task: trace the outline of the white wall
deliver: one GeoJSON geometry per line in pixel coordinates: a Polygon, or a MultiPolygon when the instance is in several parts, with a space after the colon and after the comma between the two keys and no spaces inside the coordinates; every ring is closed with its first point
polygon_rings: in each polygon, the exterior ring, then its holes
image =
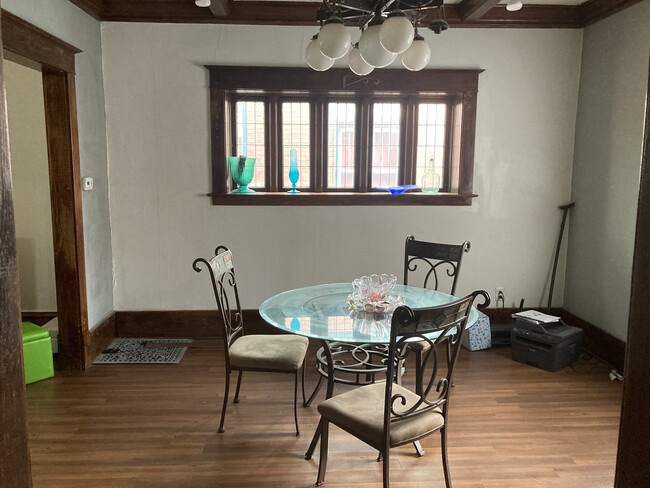
{"type": "Polygon", "coordinates": [[[14,207],[16,227],[16,238],[21,304],[22,311],[52,312],[57,310],[49,178],[49,174],[42,77],[41,72],[4,59],[4,75],[6,91],[14,207]]]}
{"type": "MultiPolygon", "coordinates": [[[[507,307],[524,297],[528,306],[543,303],[561,214],[557,206],[569,200],[582,36],[581,30],[489,29],[451,29],[440,36],[425,33],[432,46],[431,68],[484,68],[479,87],[474,189],[479,195],[471,207],[233,207],[210,205],[210,156],[207,64],[227,64],[307,67],[303,51],[315,28],[284,27],[102,23],[112,230],[116,310],[205,309],[214,305],[207,276],[198,275],[190,268],[194,257],[210,257],[218,243],[234,249],[244,308],[257,308],[264,299],[283,290],[314,283],[347,281],[371,272],[393,272],[401,276],[404,240],[409,233],[420,239],[450,242],[472,241],[472,249],[466,257],[458,294],[482,287],[494,294],[494,286],[505,286],[507,307]]],[[[561,260],[556,290],[556,305],[562,305],[565,259],[561,260]]]]}
{"type": "Polygon", "coordinates": [[[94,177],[94,190],[83,193],[82,200],[89,327],[93,328],[113,312],[113,289],[111,237],[108,197],[108,182],[106,148],[106,136],[100,23],[67,0],[2,0],[2,8],[22,18],[83,51],[76,55],[76,86],[81,170],[82,176],[94,177]]]}
{"type": "Polygon", "coordinates": [[[565,296],[566,309],[622,340],[626,340],[629,309],[632,264],[643,140],[650,46],[650,0],[646,0],[585,29],[575,145],[576,149],[572,193],[576,206],[572,212],[565,296]]]}

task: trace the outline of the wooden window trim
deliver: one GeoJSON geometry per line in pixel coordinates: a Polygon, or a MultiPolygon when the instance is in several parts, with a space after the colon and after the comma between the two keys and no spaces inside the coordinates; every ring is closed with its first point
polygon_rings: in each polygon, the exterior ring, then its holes
{"type": "MultiPolygon", "coordinates": [[[[332,69],[325,72],[316,72],[307,68],[287,68],[222,66],[208,65],[210,80],[211,151],[212,161],[212,204],[217,205],[471,205],[473,195],[473,176],[476,118],[476,102],[480,69],[458,70],[423,70],[419,72],[410,72],[403,70],[380,70],[366,77],[353,76],[348,69],[332,69]],[[269,119],[278,116],[278,99],[293,95],[298,97],[307,92],[314,102],[312,108],[315,126],[323,128],[327,121],[326,106],[328,98],[350,97],[360,99],[357,130],[359,135],[356,141],[360,164],[358,169],[356,191],[323,191],[325,184],[324,164],[312,164],[313,191],[294,195],[279,190],[279,168],[267,172],[268,193],[261,191],[251,195],[231,194],[232,181],[228,181],[225,161],[230,154],[232,135],[230,125],[227,121],[230,113],[229,100],[233,94],[276,98],[270,104],[269,119]],[[449,134],[448,150],[456,152],[449,156],[448,192],[429,194],[411,192],[397,196],[369,191],[369,159],[371,155],[371,144],[369,131],[371,104],[376,96],[406,100],[414,98],[421,100],[440,98],[451,100],[448,112],[450,117],[456,117],[459,121],[453,120],[453,134],[449,134]]],[[[326,158],[326,141],[322,139],[322,131],[314,131],[312,138],[314,159],[326,158]]],[[[267,159],[273,151],[279,151],[278,126],[272,122],[268,127],[267,159]]],[[[402,116],[404,125],[417,123],[417,114],[411,114],[404,110],[402,116]]],[[[416,147],[408,147],[413,141],[402,138],[405,151],[415,151],[416,147]]],[[[403,169],[401,177],[407,180],[415,176],[403,169]]]]}

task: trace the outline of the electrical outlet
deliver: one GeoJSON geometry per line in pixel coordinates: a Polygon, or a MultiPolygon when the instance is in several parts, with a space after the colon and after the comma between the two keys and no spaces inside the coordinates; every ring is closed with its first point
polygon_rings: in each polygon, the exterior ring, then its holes
{"type": "Polygon", "coordinates": [[[505,304],[505,288],[503,287],[496,287],[495,290],[495,301],[498,303],[500,301],[502,302],[502,306],[506,305],[505,304]]]}

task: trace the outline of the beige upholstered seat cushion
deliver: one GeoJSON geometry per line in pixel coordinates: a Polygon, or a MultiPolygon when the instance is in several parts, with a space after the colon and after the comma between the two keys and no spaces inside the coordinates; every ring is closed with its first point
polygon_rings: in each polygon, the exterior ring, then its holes
{"type": "Polygon", "coordinates": [[[230,362],[232,367],[237,368],[270,369],[290,372],[299,369],[304,360],[308,345],[308,338],[295,335],[248,335],[237,338],[230,347],[230,362]]]}
{"type": "MultiPolygon", "coordinates": [[[[318,410],[324,418],[337,425],[377,449],[381,449],[385,388],[385,383],[377,383],[358,388],[333,397],[325,401],[318,406],[318,410]]],[[[390,428],[390,446],[396,446],[416,440],[441,428],[444,424],[444,419],[439,408],[420,415],[392,422],[390,428]]],[[[419,396],[399,385],[393,384],[393,394],[403,394],[407,400],[404,410],[415,404],[419,396]]]]}

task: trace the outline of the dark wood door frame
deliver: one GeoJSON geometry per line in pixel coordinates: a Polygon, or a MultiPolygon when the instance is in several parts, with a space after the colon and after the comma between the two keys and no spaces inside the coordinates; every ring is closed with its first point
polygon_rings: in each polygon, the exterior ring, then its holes
{"type": "MultiPolygon", "coordinates": [[[[650,333],[650,191],[650,103],[646,107],[645,129],[638,206],[632,276],[630,309],[624,375],[624,386],[616,471],[615,488],[650,486],[650,414],[648,406],[650,402],[650,333]]],[[[648,100],[650,100],[650,71],[649,69],[648,86],[648,100]]]]}
{"type": "Polygon", "coordinates": [[[59,334],[58,339],[60,368],[64,370],[84,370],[90,363],[88,323],[81,196],[81,186],[75,84],[75,56],[80,50],[6,11],[2,11],[2,39],[5,51],[27,59],[40,65],[43,77],[43,82],[50,183],[59,334]]]}
{"type": "MultiPolygon", "coordinates": [[[[20,297],[19,293],[14,214],[8,140],[7,116],[2,59],[3,53],[2,44],[0,40],[0,244],[0,352],[0,448],[0,486],[10,488],[32,488],[30,460],[26,425],[25,390],[20,319],[20,297]]],[[[0,11],[0,17],[3,21],[4,14],[0,11]]]]}

